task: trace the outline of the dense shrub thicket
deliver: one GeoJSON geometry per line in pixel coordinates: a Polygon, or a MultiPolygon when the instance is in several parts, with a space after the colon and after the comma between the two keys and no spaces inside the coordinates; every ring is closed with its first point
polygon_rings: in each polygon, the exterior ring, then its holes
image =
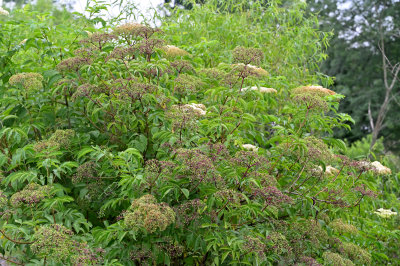
{"type": "Polygon", "coordinates": [[[212,3],[186,11],[177,11],[164,19],[161,28],[130,22],[95,30],[87,20],[74,20],[64,25],[56,25],[51,17],[34,18],[29,8],[1,18],[2,83],[0,89],[0,165],[1,251],[3,258],[14,264],[83,265],[131,265],[154,264],[224,265],[228,264],[353,265],[399,264],[399,231],[397,176],[378,161],[356,160],[348,157],[345,142],[331,137],[333,128],[349,128],[350,116],[336,112],[342,95],[314,83],[330,81],[316,72],[316,62],[324,57],[322,46],[324,35],[314,28],[313,19],[302,17],[304,2],[294,1],[284,8],[271,1],[271,5],[247,4],[226,7],[212,3]],[[26,18],[23,23],[15,23],[18,18],[26,18]]]}

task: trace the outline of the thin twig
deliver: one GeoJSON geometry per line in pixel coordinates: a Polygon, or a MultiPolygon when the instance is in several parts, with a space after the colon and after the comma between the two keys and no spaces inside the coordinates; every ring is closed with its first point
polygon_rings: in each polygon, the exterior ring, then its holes
{"type": "Polygon", "coordinates": [[[24,242],[16,240],[13,239],[7,236],[4,231],[0,229],[0,233],[7,239],[12,242],[19,244],[32,244],[36,241],[28,242],[24,242]]]}

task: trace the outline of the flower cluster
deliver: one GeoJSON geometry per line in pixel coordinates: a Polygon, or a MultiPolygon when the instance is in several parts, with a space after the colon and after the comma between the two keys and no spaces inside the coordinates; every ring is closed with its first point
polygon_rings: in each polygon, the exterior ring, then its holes
{"type": "Polygon", "coordinates": [[[229,159],[230,157],[229,151],[225,145],[221,143],[216,143],[208,142],[207,145],[206,151],[205,151],[208,157],[214,162],[218,162],[224,160],[229,159]]]}
{"type": "Polygon", "coordinates": [[[258,147],[254,145],[250,144],[244,144],[243,143],[242,148],[246,150],[251,151],[257,152],[258,151],[258,147]]]}
{"type": "Polygon", "coordinates": [[[206,107],[202,104],[197,104],[191,103],[193,104],[179,105],[174,105],[167,111],[166,116],[172,120],[172,128],[173,132],[178,132],[181,134],[183,129],[192,129],[197,128],[197,119],[202,116],[206,115],[206,107]]]}
{"type": "Polygon", "coordinates": [[[235,155],[230,161],[237,165],[253,171],[253,170],[257,169],[261,170],[262,169],[266,169],[268,165],[268,162],[266,158],[262,156],[258,155],[258,153],[254,151],[238,151],[235,155]]]}
{"type": "Polygon", "coordinates": [[[203,104],[189,103],[191,104],[187,104],[183,105],[181,110],[185,111],[184,112],[189,109],[190,109],[199,116],[203,116],[206,115],[206,108],[204,104],[203,104]]]}
{"type": "Polygon", "coordinates": [[[303,86],[294,89],[293,88],[291,92],[294,94],[309,94],[316,95],[322,97],[330,95],[334,95],[336,94],[334,91],[324,88],[321,86],[303,86]]]}
{"type": "Polygon", "coordinates": [[[143,189],[147,189],[146,188],[150,189],[150,193],[152,191],[153,187],[157,185],[157,181],[160,180],[166,180],[171,174],[176,165],[174,162],[170,161],[160,161],[156,159],[151,159],[146,162],[145,168],[144,175],[146,179],[145,180],[141,185],[143,189]]]}
{"type": "Polygon", "coordinates": [[[161,39],[155,38],[152,38],[148,39],[144,39],[139,42],[137,46],[138,50],[143,54],[146,55],[147,60],[150,61],[150,58],[153,53],[154,53],[156,48],[160,48],[164,45],[165,41],[161,39]]]}
{"type": "Polygon", "coordinates": [[[256,48],[248,48],[240,46],[238,46],[232,51],[233,57],[234,62],[237,63],[250,64],[254,64],[259,65],[262,61],[264,59],[264,55],[262,49],[256,48]]]}
{"type": "MultiPolygon", "coordinates": [[[[305,154],[303,154],[305,158],[309,160],[310,161],[316,162],[320,161],[329,162],[333,160],[333,156],[332,153],[329,148],[324,142],[324,141],[313,136],[309,136],[305,138],[304,139],[305,143],[307,147],[307,150],[305,154]]],[[[334,172],[335,171],[332,166],[332,168],[330,168],[330,172],[334,172]]],[[[300,156],[302,155],[300,152],[296,154],[300,156]]],[[[328,170],[328,167],[325,169],[328,170]]]]}
{"type": "Polygon", "coordinates": [[[371,254],[362,248],[355,244],[351,243],[342,243],[344,244],[340,247],[344,255],[354,262],[355,262],[359,265],[371,265],[371,254]]]}
{"type": "Polygon", "coordinates": [[[248,77],[250,76],[258,78],[264,77],[269,75],[269,73],[265,70],[259,67],[249,64],[238,63],[233,65],[232,64],[234,72],[236,72],[238,77],[243,79],[248,77]]]}
{"type": "Polygon", "coordinates": [[[170,237],[163,238],[164,242],[157,244],[158,247],[169,255],[170,258],[177,258],[182,256],[185,250],[184,246],[181,245],[175,241],[170,237]]]}
{"type": "Polygon", "coordinates": [[[350,234],[354,234],[354,235],[358,233],[358,229],[355,226],[348,223],[343,222],[343,220],[339,219],[334,219],[329,225],[333,230],[340,234],[344,234],[346,233],[350,234]]]}
{"type": "Polygon", "coordinates": [[[135,23],[128,23],[116,27],[113,32],[113,36],[117,36],[128,44],[129,48],[122,50],[118,52],[132,52],[131,48],[135,48],[141,53],[145,55],[148,62],[150,62],[151,56],[155,51],[156,48],[162,48],[165,42],[163,39],[154,38],[154,34],[158,32],[161,33],[160,29],[150,27],[146,25],[135,23]]]}
{"type": "MultiPolygon", "coordinates": [[[[329,148],[324,142],[323,140],[319,139],[314,136],[308,136],[303,139],[305,145],[300,145],[294,148],[286,142],[280,143],[277,147],[280,153],[284,153],[293,157],[303,163],[312,163],[319,164],[321,161],[329,163],[334,159],[333,155],[329,148]]],[[[322,167],[315,167],[310,170],[315,173],[322,172],[322,167]]]]}
{"type": "Polygon", "coordinates": [[[85,243],[79,242],[75,240],[73,240],[71,250],[72,248],[71,256],[69,260],[74,264],[72,265],[97,265],[101,264],[102,260],[102,255],[106,252],[102,248],[98,248],[94,250],[93,250],[85,243]]]}
{"type": "Polygon", "coordinates": [[[374,213],[383,218],[388,218],[394,215],[397,215],[397,212],[394,212],[389,209],[385,209],[381,208],[374,212],[374,213]]]}
{"type": "Polygon", "coordinates": [[[58,143],[58,146],[61,148],[67,148],[70,146],[72,139],[75,135],[75,131],[71,129],[66,129],[68,130],[56,130],[47,141],[52,142],[58,143]]]}
{"type": "Polygon", "coordinates": [[[204,202],[199,199],[195,199],[186,202],[176,207],[174,207],[174,210],[176,214],[176,227],[180,227],[189,225],[192,221],[198,221],[202,216],[201,211],[207,206],[204,202]]]}
{"type": "Polygon", "coordinates": [[[271,232],[267,237],[268,243],[270,247],[269,249],[268,247],[268,251],[272,251],[274,253],[278,255],[282,255],[286,253],[290,253],[292,250],[292,249],[288,241],[284,235],[278,232],[271,232]]]}
{"type": "Polygon", "coordinates": [[[387,167],[382,165],[380,162],[376,161],[375,161],[371,163],[372,168],[373,166],[373,171],[379,174],[386,175],[390,175],[391,173],[391,169],[387,167]]]}
{"type": "Polygon", "coordinates": [[[32,244],[31,248],[34,253],[41,257],[45,257],[50,255],[54,260],[59,261],[67,261],[71,255],[71,250],[72,244],[71,237],[74,233],[72,231],[59,224],[54,224],[50,225],[40,226],[38,230],[34,234],[34,238],[35,242],[32,244]]]}
{"type": "Polygon", "coordinates": [[[148,233],[153,233],[157,231],[163,231],[171,224],[175,222],[175,213],[168,205],[164,203],[158,204],[156,200],[152,195],[148,194],[143,196],[140,198],[133,201],[129,210],[125,212],[124,217],[124,223],[126,227],[132,230],[139,231],[143,230],[148,233]]]}
{"type": "Polygon", "coordinates": [[[40,142],[35,143],[33,147],[34,149],[37,153],[41,153],[44,152],[49,153],[52,151],[58,150],[60,147],[58,143],[54,141],[44,140],[42,141],[38,141],[40,142]]]}
{"type": "Polygon", "coordinates": [[[231,189],[222,189],[215,193],[214,194],[214,195],[216,199],[220,199],[223,202],[227,202],[231,204],[239,205],[241,202],[245,200],[245,198],[242,193],[236,191],[231,189]]]}
{"type": "Polygon", "coordinates": [[[366,172],[370,170],[373,170],[375,167],[371,165],[371,163],[367,161],[362,160],[360,161],[354,161],[350,159],[344,159],[343,157],[344,161],[348,161],[344,164],[351,166],[349,167],[353,167],[356,169],[361,172],[366,172]]]}
{"type": "Polygon", "coordinates": [[[32,251],[40,257],[46,257],[51,259],[56,262],[71,263],[74,265],[97,265],[100,261],[99,254],[105,252],[101,249],[97,249],[96,252],[90,249],[86,243],[79,242],[73,239],[73,232],[62,225],[57,224],[40,226],[38,230],[35,231],[34,236],[34,242],[31,247],[32,251]]]}
{"type": "Polygon", "coordinates": [[[80,85],[76,90],[72,96],[71,100],[74,101],[82,97],[89,97],[95,90],[95,86],[94,86],[90,84],[87,83],[80,85]]]}
{"type": "Polygon", "coordinates": [[[325,173],[329,175],[335,175],[339,173],[339,170],[329,165],[326,167],[325,173]]]}
{"type": "Polygon", "coordinates": [[[217,68],[204,68],[206,69],[202,69],[198,72],[208,78],[210,80],[215,81],[219,81],[224,78],[227,74],[226,72],[217,68]]]}
{"type": "Polygon", "coordinates": [[[9,12],[1,7],[0,8],[0,15],[8,16],[9,14],[9,12]]]}
{"type": "Polygon", "coordinates": [[[31,206],[32,206],[40,202],[46,197],[50,196],[51,190],[52,189],[50,185],[41,186],[35,183],[32,183],[28,185],[22,190],[13,194],[10,199],[11,205],[15,207],[18,207],[24,204],[31,206]]]}
{"type": "Polygon", "coordinates": [[[334,92],[324,88],[317,86],[305,86],[293,89],[292,89],[291,93],[293,101],[297,104],[305,105],[308,110],[323,111],[328,111],[328,105],[324,98],[324,96],[336,94],[334,92]]]}
{"type": "Polygon", "coordinates": [[[183,174],[185,174],[185,177],[189,177],[193,181],[197,181],[201,182],[203,181],[219,183],[219,177],[216,173],[215,167],[211,159],[203,152],[197,149],[178,149],[176,152],[177,156],[177,160],[181,162],[181,166],[183,174]]]}
{"type": "Polygon", "coordinates": [[[33,148],[37,153],[41,153],[50,154],[51,152],[59,150],[60,148],[64,148],[67,149],[71,143],[72,139],[75,135],[75,131],[73,130],[67,129],[69,130],[57,130],[51,135],[49,139],[40,141],[34,144],[33,148]]]}
{"type": "Polygon", "coordinates": [[[92,48],[100,50],[104,47],[105,44],[117,38],[116,37],[116,36],[112,34],[107,33],[95,32],[95,33],[88,35],[88,38],[81,40],[80,43],[85,44],[89,44],[89,48],[93,49],[92,48]]]}
{"type": "Polygon", "coordinates": [[[114,29],[113,34],[121,37],[125,40],[128,41],[128,44],[132,45],[132,43],[130,43],[130,40],[134,39],[139,37],[147,39],[151,37],[154,33],[159,32],[160,32],[160,29],[150,27],[150,26],[145,25],[138,23],[128,23],[118,26],[114,29]]]}
{"type": "Polygon", "coordinates": [[[182,49],[172,45],[167,45],[163,47],[163,49],[165,52],[167,57],[170,58],[180,57],[184,56],[189,55],[189,53],[182,49]]]}
{"type": "Polygon", "coordinates": [[[201,89],[203,85],[202,81],[198,78],[197,77],[186,74],[180,74],[174,81],[175,85],[174,86],[174,90],[176,93],[183,94],[190,94],[196,92],[201,89]]]}
{"type": "Polygon", "coordinates": [[[37,73],[19,73],[10,77],[9,82],[11,85],[16,86],[18,85],[22,87],[27,90],[38,90],[42,88],[43,86],[42,81],[43,83],[43,77],[41,74],[37,73]]]}
{"type": "Polygon", "coordinates": [[[136,50],[132,47],[115,47],[113,51],[107,56],[106,61],[113,59],[125,60],[125,58],[133,56],[136,50]]]}
{"type": "Polygon", "coordinates": [[[85,58],[89,58],[93,56],[94,54],[93,50],[89,48],[83,47],[81,48],[79,48],[74,51],[74,55],[76,55],[78,57],[85,58]]]}
{"type": "Polygon", "coordinates": [[[348,259],[341,256],[340,254],[328,251],[325,251],[322,256],[324,260],[324,265],[341,266],[351,266],[355,265],[352,261],[348,259]]]}
{"type": "Polygon", "coordinates": [[[314,258],[305,256],[303,256],[299,258],[299,262],[301,263],[297,264],[295,265],[297,266],[303,265],[308,266],[322,266],[322,264],[318,263],[314,258]]]}
{"type": "Polygon", "coordinates": [[[86,162],[78,167],[76,172],[75,175],[72,176],[72,179],[73,183],[77,184],[78,183],[85,182],[87,183],[96,179],[97,179],[96,166],[97,165],[93,162],[86,162]]]}
{"type": "Polygon", "coordinates": [[[58,71],[63,72],[78,72],[80,68],[84,65],[91,64],[91,60],[90,59],[78,56],[74,57],[72,57],[62,60],[56,67],[58,71]]]}
{"type": "Polygon", "coordinates": [[[258,188],[254,189],[253,191],[253,195],[257,198],[258,198],[262,199],[266,206],[279,206],[286,203],[291,203],[293,202],[292,198],[291,198],[283,193],[277,188],[276,187],[268,186],[270,187],[258,188]]]}
{"type": "Polygon", "coordinates": [[[374,192],[374,191],[367,189],[365,184],[361,184],[359,185],[354,187],[353,190],[361,193],[361,195],[370,197],[375,198],[378,196],[378,193],[374,192]]]}
{"type": "Polygon", "coordinates": [[[160,161],[156,159],[151,159],[146,162],[145,171],[146,176],[148,176],[148,179],[154,179],[154,178],[162,173],[171,173],[173,168],[176,166],[174,162],[168,161],[160,161]]]}
{"type": "Polygon", "coordinates": [[[304,252],[303,247],[307,242],[311,243],[314,247],[318,247],[325,246],[329,239],[327,232],[323,229],[319,222],[313,219],[300,219],[300,220],[289,223],[287,227],[288,229],[287,233],[285,234],[287,238],[292,244],[293,251],[296,255],[300,255],[304,252]]]}
{"type": "Polygon", "coordinates": [[[262,87],[252,86],[254,87],[246,87],[242,88],[242,91],[258,91],[262,93],[277,93],[277,90],[272,88],[262,87]]]}
{"type": "Polygon", "coordinates": [[[135,80],[121,79],[120,80],[116,80],[114,83],[116,89],[119,93],[118,97],[122,100],[131,102],[137,100],[142,99],[143,95],[153,93],[157,90],[157,86],[152,84],[139,82],[135,80]]]}
{"type": "Polygon", "coordinates": [[[183,72],[189,72],[194,70],[193,66],[192,65],[189,61],[185,60],[176,60],[170,63],[171,67],[173,67],[177,72],[179,74],[183,72]]]}
{"type": "Polygon", "coordinates": [[[145,247],[144,247],[137,249],[130,252],[129,257],[131,260],[139,263],[139,265],[151,265],[154,260],[154,256],[151,250],[145,247]]]}
{"type": "Polygon", "coordinates": [[[265,253],[267,249],[267,245],[265,243],[264,244],[260,238],[248,236],[245,236],[244,239],[244,244],[243,242],[242,248],[245,252],[245,254],[249,253],[253,253],[258,255],[260,257],[265,257],[265,253]]]}

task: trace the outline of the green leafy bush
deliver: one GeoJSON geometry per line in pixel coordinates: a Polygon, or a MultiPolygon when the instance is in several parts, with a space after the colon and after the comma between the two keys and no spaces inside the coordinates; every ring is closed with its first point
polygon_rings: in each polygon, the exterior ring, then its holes
{"type": "MultiPolygon", "coordinates": [[[[343,155],[347,147],[343,141],[330,137],[334,128],[348,128],[349,117],[336,111],[343,96],[321,86],[310,85],[320,78],[311,68],[323,55],[320,37],[324,35],[314,28],[314,23],[302,16],[303,4],[294,0],[286,9],[274,2],[267,6],[243,2],[232,12],[212,2],[188,11],[180,11],[164,20],[160,29],[144,24],[129,23],[86,33],[83,29],[60,43],[62,53],[55,63],[42,54],[44,64],[6,70],[0,92],[0,166],[1,250],[5,259],[12,263],[92,265],[191,264],[208,265],[243,264],[368,265],[398,261],[396,253],[399,238],[398,193],[391,184],[397,177],[378,162],[358,161],[343,155]],[[234,25],[255,30],[242,33],[234,25]],[[382,215],[382,207],[394,209],[382,215]]],[[[53,37],[64,32],[54,27],[50,32],[53,37]]],[[[35,51],[27,49],[26,53],[36,57],[35,51]]],[[[31,42],[43,40],[36,36],[31,42]]],[[[39,54],[48,48],[40,47],[39,54]]]]}

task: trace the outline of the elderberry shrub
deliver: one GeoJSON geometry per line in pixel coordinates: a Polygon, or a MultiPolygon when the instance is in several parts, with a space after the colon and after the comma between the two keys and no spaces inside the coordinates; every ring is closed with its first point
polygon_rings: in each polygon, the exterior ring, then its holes
{"type": "MultiPolygon", "coordinates": [[[[260,31],[261,36],[246,35],[248,39],[242,40],[229,25],[232,39],[216,40],[227,33],[221,31],[214,41],[195,37],[203,28],[194,20],[190,31],[175,32],[176,29],[186,29],[188,17],[177,14],[176,24],[166,18],[160,28],[131,22],[99,29],[89,33],[80,32],[60,57],[50,64],[34,68],[36,72],[25,72],[19,69],[1,84],[0,112],[4,122],[0,123],[0,226],[2,253],[8,262],[17,264],[112,265],[172,264],[177,265],[279,264],[298,265],[374,265],[389,260],[398,261],[394,248],[386,252],[385,245],[398,245],[395,236],[387,237],[399,226],[396,209],[373,209],[381,190],[379,182],[390,178],[391,170],[380,163],[350,158],[344,154],[345,144],[331,137],[334,128],[347,128],[350,118],[337,112],[342,95],[318,85],[309,85],[321,78],[316,72],[309,74],[308,61],[302,62],[302,56],[314,62],[313,47],[286,56],[281,45],[278,56],[272,53],[282,40],[293,40],[299,48],[314,42],[304,42],[293,37],[292,26],[302,27],[314,36],[306,18],[300,17],[289,23],[287,19],[304,11],[299,7],[290,7],[291,15],[279,9],[276,14],[262,4],[244,2],[239,10],[213,6],[222,10],[216,13],[209,4],[181,14],[206,14],[211,19],[219,17],[221,25],[236,23],[235,17],[252,31],[260,31]],[[385,235],[378,246],[368,242],[364,231],[372,225],[383,225],[385,235]],[[278,21],[269,20],[269,16],[280,16],[278,21]]],[[[207,33],[213,36],[213,30],[207,28],[207,33]]]]}

